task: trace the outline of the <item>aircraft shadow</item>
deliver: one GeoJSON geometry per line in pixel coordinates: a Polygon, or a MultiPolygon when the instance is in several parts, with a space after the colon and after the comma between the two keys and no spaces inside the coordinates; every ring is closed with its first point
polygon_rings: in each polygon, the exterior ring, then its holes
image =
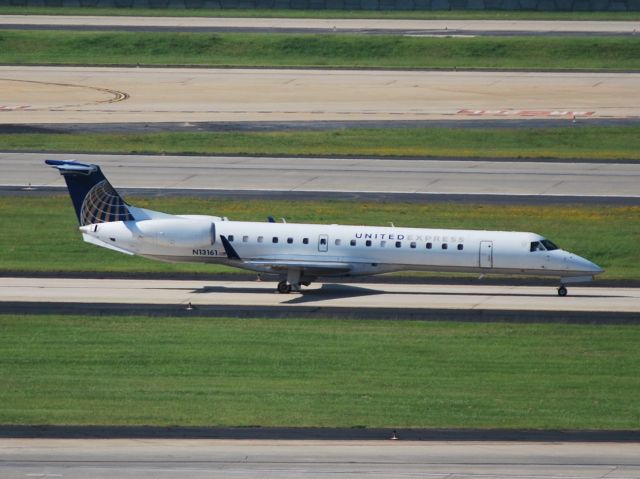
{"type": "MultiPolygon", "coordinates": [[[[523,297],[540,298],[557,297],[554,292],[554,288],[550,286],[548,294],[534,294],[522,292],[493,293],[489,294],[480,292],[441,292],[385,291],[347,284],[325,283],[320,288],[304,289],[299,293],[292,293],[291,298],[283,303],[287,304],[299,304],[337,299],[378,295],[409,295],[428,296],[483,297],[489,296],[500,297],[523,297]]],[[[277,294],[274,289],[226,286],[205,286],[191,291],[195,294],[228,293],[277,294]]],[[[618,295],[601,295],[580,295],[579,298],[622,298],[626,296],[618,295]]]]}
{"type": "MultiPolygon", "coordinates": [[[[306,301],[326,300],[344,297],[352,297],[368,295],[384,294],[384,291],[342,284],[322,284],[321,288],[304,289],[299,293],[291,293],[292,299],[286,303],[303,302],[302,299],[307,297],[306,301]]],[[[246,287],[212,286],[206,286],[201,288],[190,290],[194,294],[225,293],[277,294],[275,288],[271,289],[246,287]]]]}

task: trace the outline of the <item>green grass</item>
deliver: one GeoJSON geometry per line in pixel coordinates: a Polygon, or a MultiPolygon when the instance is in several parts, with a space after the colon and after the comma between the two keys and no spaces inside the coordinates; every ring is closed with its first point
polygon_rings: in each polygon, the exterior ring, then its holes
{"type": "Polygon", "coordinates": [[[527,11],[481,11],[463,10],[441,11],[391,11],[307,10],[275,9],[171,9],[167,8],[147,9],[140,8],[46,7],[28,7],[0,6],[0,14],[13,15],[90,15],[123,16],[180,17],[235,17],[258,18],[348,18],[415,19],[490,20],[600,20],[625,21],[640,19],[640,12],[549,12],[527,11]]]}
{"type": "Polygon", "coordinates": [[[497,129],[455,128],[423,128],[351,129],[312,131],[264,132],[217,132],[126,134],[0,134],[0,142],[3,150],[26,151],[41,151],[44,144],[48,152],[141,153],[196,154],[302,155],[376,156],[522,158],[580,158],[604,160],[640,160],[640,127],[572,127],[568,119],[566,128],[501,128],[497,129]]]}
{"type": "MultiPolygon", "coordinates": [[[[175,197],[165,198],[128,198],[134,205],[177,214],[181,213],[222,215],[234,220],[266,221],[267,216],[284,217],[290,222],[384,225],[392,221],[396,226],[531,231],[547,236],[564,248],[590,259],[606,269],[605,277],[611,279],[640,279],[640,248],[636,245],[640,233],[640,206],[515,206],[472,204],[453,204],[357,203],[345,201],[280,201],[248,200],[236,201],[175,197]]],[[[218,266],[196,264],[167,264],[117,253],[82,242],[70,200],[66,195],[51,196],[0,196],[0,271],[36,271],[201,272],[240,271],[218,266]]]]}
{"type": "Polygon", "coordinates": [[[543,37],[420,38],[396,36],[225,33],[79,32],[3,30],[0,34],[0,64],[88,64],[241,66],[254,67],[258,66],[410,68],[476,68],[561,70],[580,69],[608,70],[613,69],[640,69],[640,37],[543,37]]]}
{"type": "Polygon", "coordinates": [[[573,429],[637,429],[640,422],[640,352],[640,326],[487,324],[432,322],[325,321],[185,318],[20,316],[0,316],[3,340],[0,344],[0,424],[48,424],[229,426],[415,427],[573,429]]]}

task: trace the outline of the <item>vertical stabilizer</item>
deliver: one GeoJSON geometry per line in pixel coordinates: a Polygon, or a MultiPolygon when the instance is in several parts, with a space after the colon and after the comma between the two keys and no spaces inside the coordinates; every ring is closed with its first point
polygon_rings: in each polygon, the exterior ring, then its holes
{"type": "Polygon", "coordinates": [[[101,171],[99,166],[91,164],[85,164],[73,161],[45,160],[46,164],[59,170],[66,182],[71,199],[75,209],[78,220],[81,226],[90,224],[133,220],[134,218],[130,211],[129,206],[111,185],[101,171]]]}

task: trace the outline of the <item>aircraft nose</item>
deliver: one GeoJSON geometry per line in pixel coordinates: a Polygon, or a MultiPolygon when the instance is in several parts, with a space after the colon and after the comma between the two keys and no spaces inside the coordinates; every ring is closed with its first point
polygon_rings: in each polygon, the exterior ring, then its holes
{"type": "Polygon", "coordinates": [[[575,255],[571,254],[570,257],[571,268],[579,271],[588,273],[592,275],[600,274],[604,272],[603,268],[585,258],[575,255]]]}

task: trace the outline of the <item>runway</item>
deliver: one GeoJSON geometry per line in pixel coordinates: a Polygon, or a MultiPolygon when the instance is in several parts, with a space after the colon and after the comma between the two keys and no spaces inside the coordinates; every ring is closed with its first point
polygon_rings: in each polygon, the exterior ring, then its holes
{"type": "Polygon", "coordinates": [[[486,196],[531,196],[548,198],[574,198],[576,202],[583,198],[618,198],[634,204],[640,197],[640,163],[618,163],[526,162],[383,159],[229,157],[146,155],[109,155],[14,153],[0,153],[2,172],[0,186],[24,187],[30,184],[32,188],[49,187],[65,187],[63,178],[44,164],[45,159],[75,159],[79,161],[99,164],[114,187],[121,189],[134,188],[147,188],[159,193],[173,191],[217,191],[265,193],[271,192],[343,194],[428,195],[461,195],[480,199],[486,196]]]}
{"type": "Polygon", "coordinates": [[[519,35],[629,35],[640,34],[640,21],[559,21],[513,20],[413,20],[391,19],[326,19],[292,18],[230,18],[99,16],[0,15],[0,28],[38,28],[74,30],[124,30],[169,31],[207,31],[211,32],[230,31],[283,33],[287,32],[304,33],[394,34],[424,36],[519,35]]]}
{"type": "Polygon", "coordinates": [[[640,478],[640,446],[636,443],[544,443],[468,442],[338,441],[153,440],[114,439],[102,440],[0,439],[0,475],[7,479],[30,477],[109,478],[135,479],[152,477],[211,478],[327,478],[331,477],[360,478],[418,477],[471,479],[489,477],[499,479],[517,477],[535,479],[640,478]]]}
{"type": "Polygon", "coordinates": [[[275,292],[275,281],[199,280],[158,280],[0,277],[0,312],[63,312],[75,310],[79,313],[98,310],[107,315],[111,311],[118,313],[123,309],[132,314],[172,314],[185,311],[189,304],[197,309],[193,314],[247,316],[286,316],[290,317],[315,315],[369,317],[373,319],[419,319],[441,315],[439,319],[446,319],[449,311],[454,316],[478,317],[473,313],[508,312],[499,316],[506,319],[513,311],[536,313],[526,316],[530,318],[548,316],[567,318],[593,317],[614,319],[614,313],[625,313],[624,317],[640,319],[640,288],[584,286],[569,286],[569,296],[562,298],[557,296],[555,286],[483,285],[480,279],[475,285],[372,283],[338,284],[330,283],[314,283],[300,294],[279,294],[275,292]]]}
{"type": "Polygon", "coordinates": [[[0,71],[0,122],[7,124],[238,121],[273,121],[454,120],[526,119],[546,118],[565,119],[570,126],[572,119],[640,119],[640,73],[411,71],[266,69],[59,67],[1,66],[0,71]]]}

